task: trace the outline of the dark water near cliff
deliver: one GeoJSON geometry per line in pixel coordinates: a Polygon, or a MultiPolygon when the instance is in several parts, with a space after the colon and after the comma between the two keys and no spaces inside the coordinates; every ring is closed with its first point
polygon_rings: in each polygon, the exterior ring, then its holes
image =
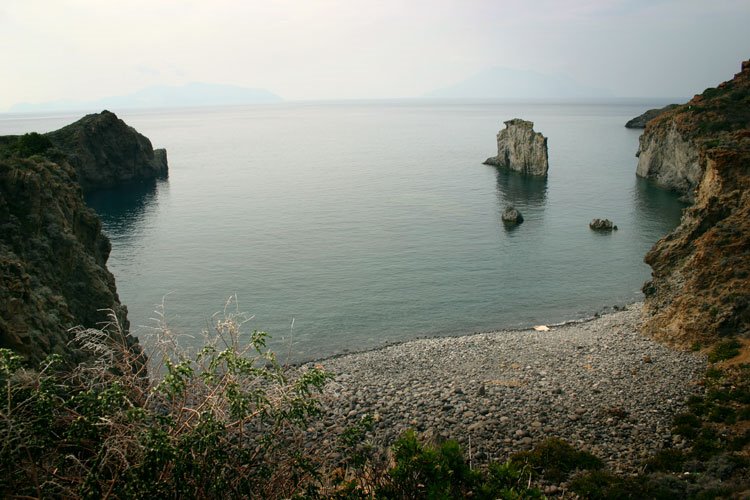
{"type": "MultiPolygon", "coordinates": [[[[419,336],[463,333],[567,320],[594,312],[605,306],[637,300],[650,269],[641,261],[648,247],[677,224],[682,206],[674,196],[634,177],[639,131],[624,129],[623,123],[653,104],[558,104],[408,102],[288,104],[253,107],[120,113],[121,117],[169,153],[170,180],[136,187],[96,193],[87,200],[99,212],[114,246],[109,264],[133,325],[150,325],[156,305],[165,300],[167,317],[175,329],[194,338],[230,295],[237,294],[240,309],[256,316],[246,327],[271,332],[275,349],[297,361],[419,336]],[[503,121],[516,116],[531,120],[549,138],[550,172],[547,180],[530,179],[480,164],[496,150],[495,136],[503,121]],[[499,220],[505,204],[514,204],[525,216],[524,224],[508,232],[499,220]],[[596,234],[587,227],[594,216],[613,219],[621,229],[613,234],[596,234]]],[[[0,116],[1,133],[53,130],[79,116],[16,117],[0,116]]]]}

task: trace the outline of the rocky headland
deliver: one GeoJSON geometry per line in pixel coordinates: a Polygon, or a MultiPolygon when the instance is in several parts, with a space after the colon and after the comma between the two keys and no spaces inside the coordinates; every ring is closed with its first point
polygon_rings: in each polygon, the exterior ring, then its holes
{"type": "Polygon", "coordinates": [[[110,314],[114,313],[119,321],[119,328],[109,328],[110,334],[121,336],[116,340],[135,352],[139,350],[136,339],[128,334],[127,308],[119,302],[114,277],[105,266],[111,249],[109,239],[101,232],[101,224],[95,213],[85,205],[82,188],[93,189],[111,186],[116,183],[150,179],[166,174],[166,152],[153,151],[150,141],[108,111],[90,115],[53,133],[0,137],[0,347],[9,348],[21,354],[32,364],[51,354],[59,354],[72,363],[83,359],[83,353],[72,345],[70,329],[77,326],[99,328],[111,320],[110,314]]]}
{"type": "Polygon", "coordinates": [[[641,129],[645,128],[647,123],[651,120],[662,114],[667,111],[671,110],[679,106],[679,104],[670,104],[666,106],[661,108],[650,109],[638,116],[626,122],[625,127],[635,129],[641,129]]]}
{"type": "Polygon", "coordinates": [[[698,343],[707,345],[726,337],[750,337],[750,61],[744,61],[740,72],[733,79],[694,97],[690,102],[665,113],[649,123],[641,139],[638,173],[683,192],[694,204],[684,212],[680,226],[659,241],[646,255],[645,260],[652,268],[652,279],[644,285],[645,303],[644,332],[656,338],[686,347],[698,343]]]}
{"type": "Polygon", "coordinates": [[[504,123],[506,128],[499,131],[497,135],[497,144],[498,152],[496,156],[488,158],[484,163],[488,165],[503,167],[528,175],[541,176],[546,176],[549,168],[548,159],[547,138],[540,133],[533,130],[533,122],[520,119],[512,119],[504,123]]]}
{"type": "Polygon", "coordinates": [[[153,149],[150,140],[125,123],[113,113],[105,110],[100,113],[87,115],[74,123],[45,135],[75,169],[78,181],[84,191],[113,187],[127,183],[168,177],[167,153],[165,149],[153,149]]]}

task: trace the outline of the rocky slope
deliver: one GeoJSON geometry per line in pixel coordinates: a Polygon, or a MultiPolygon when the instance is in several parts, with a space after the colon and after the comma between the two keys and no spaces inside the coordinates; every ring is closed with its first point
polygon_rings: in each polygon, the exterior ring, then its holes
{"type": "Polygon", "coordinates": [[[505,167],[525,174],[539,176],[546,176],[548,169],[548,161],[547,138],[540,133],[533,130],[533,122],[517,119],[513,119],[503,123],[507,126],[497,134],[498,155],[485,160],[485,164],[505,167]]]}
{"type": "Polygon", "coordinates": [[[750,61],[745,61],[740,72],[733,79],[694,97],[690,102],[664,114],[649,123],[641,140],[639,172],[688,194],[695,203],[684,213],[680,226],[657,243],[644,258],[652,268],[652,279],[644,285],[645,301],[645,331],[655,337],[685,346],[710,343],[727,336],[750,337],[750,61]]]}
{"type": "Polygon", "coordinates": [[[127,308],[119,302],[113,275],[105,268],[110,250],[109,240],[102,233],[99,218],[84,203],[81,185],[91,189],[132,181],[149,179],[166,174],[166,153],[152,150],[150,141],[110,113],[106,112],[87,116],[71,125],[52,133],[0,137],[0,347],[9,348],[25,356],[29,362],[36,362],[53,353],[62,355],[69,362],[83,359],[83,353],[71,344],[71,328],[77,326],[102,328],[113,311],[119,320],[119,328],[110,328],[113,339],[135,353],[141,352],[136,340],[128,334],[127,308]]]}
{"type": "Polygon", "coordinates": [[[154,150],[149,139],[139,133],[114,114],[106,110],[98,114],[90,114],[72,124],[45,135],[57,149],[65,155],[68,161],[76,170],[78,182],[85,191],[111,187],[125,183],[166,177],[168,173],[166,150],[162,149],[154,150]]]}
{"type": "Polygon", "coordinates": [[[650,109],[638,116],[628,121],[625,125],[626,128],[645,128],[646,124],[651,120],[662,114],[667,111],[671,110],[680,105],[677,104],[670,104],[662,108],[650,109]]]}
{"type": "MultiPolygon", "coordinates": [[[[68,330],[75,326],[96,327],[108,320],[106,309],[113,310],[121,320],[123,329],[127,331],[127,309],[119,303],[113,275],[105,268],[111,247],[109,241],[101,232],[101,225],[96,215],[84,203],[81,190],[74,181],[75,173],[69,165],[55,163],[38,156],[28,159],[14,158],[0,161],[0,287],[0,346],[16,350],[32,362],[42,360],[47,354],[56,353],[73,360],[81,360],[81,354],[69,343],[71,336],[68,330]]],[[[132,336],[121,340],[132,347],[136,343],[132,336]]]]}

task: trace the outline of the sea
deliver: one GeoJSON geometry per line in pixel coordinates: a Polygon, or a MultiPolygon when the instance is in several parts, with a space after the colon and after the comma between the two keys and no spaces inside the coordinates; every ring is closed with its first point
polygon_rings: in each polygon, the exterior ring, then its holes
{"type": "MultiPolygon", "coordinates": [[[[678,224],[684,206],[676,195],[635,176],[639,131],[624,128],[625,121],[664,102],[527,102],[397,100],[389,101],[296,102],[228,107],[113,111],[169,154],[169,179],[88,194],[87,202],[99,215],[113,246],[108,266],[115,277],[121,301],[128,306],[132,332],[148,345],[159,322],[166,323],[185,348],[198,348],[216,320],[236,311],[246,314],[245,333],[260,330],[270,334],[269,346],[283,362],[300,362],[422,337],[444,336],[557,323],[586,317],[612,306],[642,300],[641,287],[651,274],[642,258],[651,246],[678,224]],[[481,163],[497,153],[496,134],[512,117],[530,120],[548,139],[550,173],[546,179],[527,177],[481,163]],[[518,208],[526,221],[513,228],[505,227],[499,216],[508,204],[518,208]],[[597,233],[587,227],[592,218],[610,218],[619,228],[611,233],[597,233]]],[[[0,135],[53,130],[79,119],[84,113],[0,115],[0,135]]]]}

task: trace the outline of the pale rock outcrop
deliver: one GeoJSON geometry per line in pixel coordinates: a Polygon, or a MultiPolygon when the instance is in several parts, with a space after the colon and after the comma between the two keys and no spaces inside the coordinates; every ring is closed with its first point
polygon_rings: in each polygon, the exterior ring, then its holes
{"type": "Polygon", "coordinates": [[[647,128],[640,138],[639,149],[636,155],[639,159],[636,174],[641,177],[651,179],[661,186],[678,192],[684,195],[686,199],[693,201],[694,190],[699,183],[703,174],[703,169],[699,160],[699,149],[694,141],[684,136],[673,122],[666,127],[662,125],[647,128]]]}
{"type": "Polygon", "coordinates": [[[506,127],[497,134],[498,156],[488,158],[484,163],[490,165],[506,167],[527,175],[546,176],[548,171],[548,159],[547,138],[540,133],[533,130],[533,122],[520,119],[514,119],[504,122],[506,127]]]}

